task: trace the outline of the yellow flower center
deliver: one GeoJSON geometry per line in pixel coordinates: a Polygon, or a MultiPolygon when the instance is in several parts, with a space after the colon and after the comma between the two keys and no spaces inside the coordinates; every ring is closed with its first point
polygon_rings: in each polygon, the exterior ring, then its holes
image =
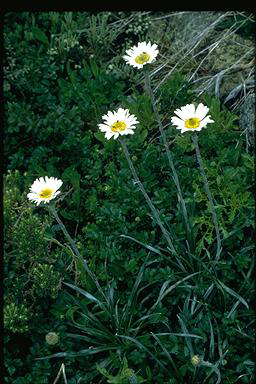
{"type": "Polygon", "coordinates": [[[135,62],[139,64],[144,64],[149,61],[150,57],[150,55],[148,53],[144,52],[143,51],[140,55],[135,58],[135,62]]]}
{"type": "Polygon", "coordinates": [[[46,199],[52,197],[53,193],[53,189],[49,188],[46,188],[42,190],[41,191],[39,195],[40,198],[44,198],[46,199]]]}
{"type": "Polygon", "coordinates": [[[194,129],[199,127],[200,123],[200,119],[199,119],[195,117],[194,118],[190,118],[185,120],[185,127],[190,129],[194,129]]]}
{"type": "Polygon", "coordinates": [[[126,123],[122,121],[116,121],[113,125],[112,123],[111,130],[114,132],[122,131],[126,129],[126,123]]]}

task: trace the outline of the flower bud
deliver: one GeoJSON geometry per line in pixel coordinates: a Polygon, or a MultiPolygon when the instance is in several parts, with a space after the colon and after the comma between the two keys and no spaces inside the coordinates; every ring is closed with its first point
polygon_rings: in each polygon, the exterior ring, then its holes
{"type": "Polygon", "coordinates": [[[200,356],[197,355],[193,355],[191,359],[191,363],[195,366],[199,365],[201,363],[201,359],[200,356]]]}
{"type": "Polygon", "coordinates": [[[58,343],[59,341],[59,337],[57,333],[53,332],[49,332],[45,337],[46,341],[46,343],[50,345],[54,345],[58,343]]]}

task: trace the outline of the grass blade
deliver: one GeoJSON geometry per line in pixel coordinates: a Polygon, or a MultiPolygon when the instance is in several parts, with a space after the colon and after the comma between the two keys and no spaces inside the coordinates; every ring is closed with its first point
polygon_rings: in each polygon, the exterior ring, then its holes
{"type": "Polygon", "coordinates": [[[105,304],[104,304],[98,299],[94,296],[88,292],[74,285],[69,283],[63,282],[63,283],[81,294],[89,300],[94,302],[98,304],[100,308],[101,308],[105,311],[108,312],[107,308],[106,308],[105,304]]]}
{"type": "Polygon", "coordinates": [[[169,372],[165,367],[159,360],[150,350],[137,340],[129,336],[121,335],[116,335],[119,337],[124,338],[131,341],[139,347],[139,349],[143,349],[145,351],[158,363],[160,367],[168,373],[169,372]]]}
{"type": "Polygon", "coordinates": [[[228,287],[222,282],[219,280],[217,280],[217,282],[219,285],[221,287],[229,294],[234,297],[238,300],[243,304],[244,304],[247,309],[249,309],[249,307],[246,301],[237,293],[232,289],[228,287]]]}
{"type": "Polygon", "coordinates": [[[208,319],[210,327],[210,344],[209,348],[210,352],[210,355],[209,355],[212,360],[214,359],[214,335],[213,328],[210,317],[209,316],[208,314],[208,319]]]}
{"type": "Polygon", "coordinates": [[[162,255],[162,253],[157,249],[151,246],[141,242],[134,238],[130,236],[126,235],[120,235],[120,237],[128,238],[129,239],[139,244],[144,247],[150,251],[155,253],[159,255],[162,255]]]}
{"type": "Polygon", "coordinates": [[[204,339],[202,338],[204,337],[193,334],[185,333],[172,333],[164,332],[162,333],[158,333],[154,335],[161,336],[177,336],[186,337],[197,338],[204,339]]]}
{"type": "Polygon", "coordinates": [[[139,291],[138,289],[141,282],[143,278],[145,268],[151,264],[155,262],[156,261],[152,261],[148,262],[144,262],[140,269],[130,295],[128,299],[127,305],[124,307],[123,311],[123,315],[121,321],[121,325],[124,326],[123,323],[125,323],[129,318],[129,324],[131,323],[133,316],[131,315],[135,312],[132,310],[136,304],[139,291]]]}
{"type": "Polygon", "coordinates": [[[185,281],[194,276],[202,272],[197,272],[192,274],[191,274],[180,280],[167,289],[166,289],[171,280],[166,280],[168,281],[164,282],[161,288],[158,298],[156,302],[152,307],[153,308],[155,308],[164,297],[168,294],[180,284],[185,281]]]}
{"type": "Polygon", "coordinates": [[[174,370],[175,374],[175,375],[177,379],[182,381],[182,377],[173,360],[170,354],[164,346],[160,341],[156,335],[152,332],[151,333],[152,335],[155,339],[162,349],[166,357],[167,357],[171,364],[174,370]]]}
{"type": "Polygon", "coordinates": [[[108,344],[110,345],[106,345],[99,347],[95,347],[89,348],[75,352],[61,352],[47,356],[38,358],[35,359],[38,360],[43,360],[51,358],[61,358],[65,357],[70,358],[82,356],[87,356],[96,354],[101,352],[113,350],[117,350],[119,345],[117,344],[108,344]]]}
{"type": "Polygon", "coordinates": [[[82,335],[70,333],[65,333],[65,336],[75,339],[88,342],[88,343],[93,344],[97,344],[102,345],[102,342],[100,342],[96,340],[94,339],[96,338],[92,338],[85,335],[82,335]]]}
{"type": "Polygon", "coordinates": [[[183,331],[185,335],[185,339],[187,344],[187,346],[190,352],[191,356],[194,355],[194,352],[191,340],[189,337],[189,334],[186,326],[184,322],[180,316],[178,314],[177,316],[179,321],[181,325],[182,331],[183,331]]]}

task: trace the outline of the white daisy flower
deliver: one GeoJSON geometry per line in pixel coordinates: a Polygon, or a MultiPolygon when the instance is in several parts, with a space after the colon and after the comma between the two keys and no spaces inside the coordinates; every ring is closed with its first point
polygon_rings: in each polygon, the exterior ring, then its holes
{"type": "Polygon", "coordinates": [[[57,190],[59,189],[63,183],[62,181],[56,178],[52,177],[48,178],[46,175],[45,180],[42,176],[38,179],[36,179],[30,188],[30,192],[27,195],[28,199],[35,202],[38,206],[42,201],[45,205],[45,203],[49,203],[49,201],[53,199],[61,192],[57,190]]]}
{"type": "Polygon", "coordinates": [[[179,117],[173,116],[171,119],[172,123],[176,126],[176,128],[181,130],[181,134],[187,131],[199,131],[209,123],[215,122],[212,120],[210,115],[207,115],[209,108],[201,103],[196,108],[194,104],[188,104],[180,108],[175,110],[174,113],[179,117]]]}
{"type": "Polygon", "coordinates": [[[124,60],[128,63],[134,67],[139,68],[141,68],[146,64],[150,63],[155,60],[156,57],[159,52],[157,48],[157,44],[155,44],[151,45],[151,42],[145,43],[147,42],[139,42],[138,45],[126,50],[126,55],[123,56],[124,60]]]}
{"type": "Polygon", "coordinates": [[[115,140],[120,135],[134,134],[135,124],[139,123],[136,117],[132,114],[130,115],[128,109],[119,108],[118,110],[113,112],[108,111],[107,115],[103,115],[104,124],[98,124],[99,128],[102,132],[105,132],[105,137],[109,140],[113,136],[115,140]]]}

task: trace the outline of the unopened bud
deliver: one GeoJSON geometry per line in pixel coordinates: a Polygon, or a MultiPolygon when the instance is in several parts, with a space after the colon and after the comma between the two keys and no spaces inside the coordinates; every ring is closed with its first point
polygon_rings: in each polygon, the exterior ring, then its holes
{"type": "Polygon", "coordinates": [[[197,355],[193,355],[191,359],[191,363],[195,366],[199,365],[201,362],[201,358],[197,355]]]}
{"type": "Polygon", "coordinates": [[[54,345],[58,343],[59,339],[59,337],[57,333],[53,332],[49,332],[45,337],[47,344],[52,345],[54,345]]]}

